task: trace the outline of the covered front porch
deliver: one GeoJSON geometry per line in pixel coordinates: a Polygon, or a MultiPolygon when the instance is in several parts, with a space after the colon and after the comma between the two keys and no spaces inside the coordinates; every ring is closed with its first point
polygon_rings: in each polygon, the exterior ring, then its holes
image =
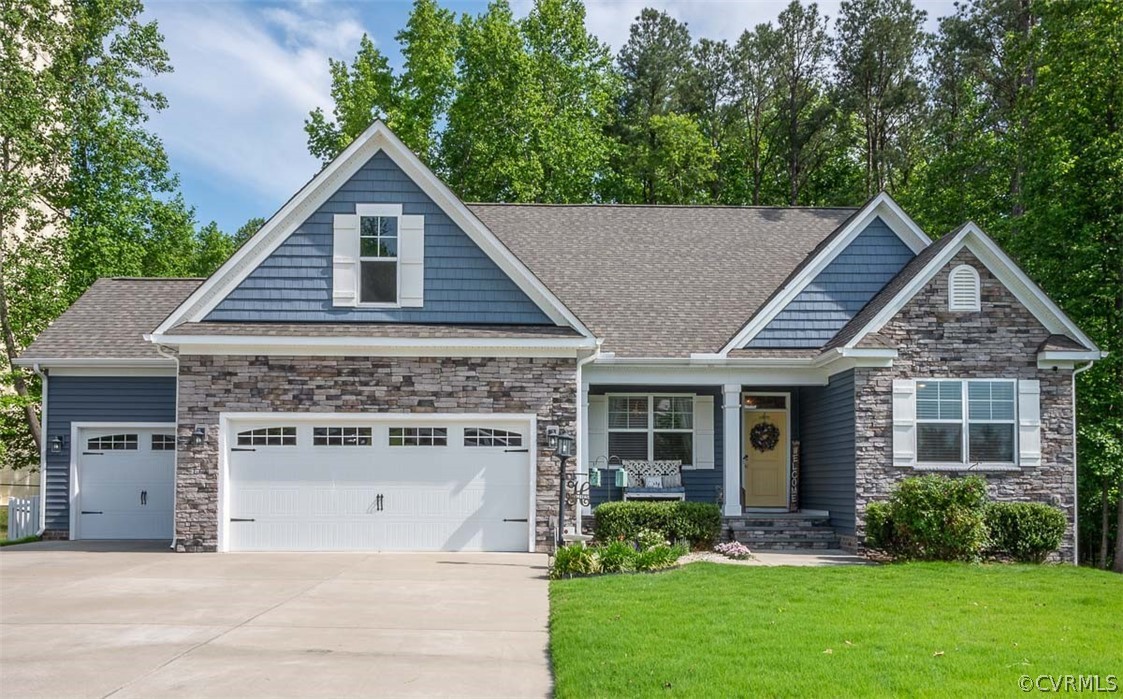
{"type": "Polygon", "coordinates": [[[585,443],[587,450],[581,472],[590,474],[588,515],[603,502],[627,500],[681,500],[718,503],[725,517],[726,535],[758,549],[837,548],[840,542],[851,546],[855,528],[854,372],[844,371],[813,384],[756,382],[711,384],[637,383],[590,383],[585,394],[585,443]]]}

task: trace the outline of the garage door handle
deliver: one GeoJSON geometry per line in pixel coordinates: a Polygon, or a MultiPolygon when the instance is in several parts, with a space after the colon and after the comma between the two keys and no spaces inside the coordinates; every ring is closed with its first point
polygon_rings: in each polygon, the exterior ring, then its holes
{"type": "Polygon", "coordinates": [[[84,450],[83,455],[103,455],[103,452],[97,452],[85,451],[84,450]]]}
{"type": "Polygon", "coordinates": [[[525,453],[529,452],[529,448],[523,448],[519,449],[517,448],[515,449],[505,449],[504,452],[507,453],[517,452],[518,453],[525,453]]]}
{"type": "Polygon", "coordinates": [[[85,510],[81,511],[81,514],[103,514],[103,512],[101,511],[83,511],[85,510]]]}
{"type": "Polygon", "coordinates": [[[231,447],[231,451],[242,452],[253,452],[257,449],[253,448],[231,447]]]}
{"type": "Polygon", "coordinates": [[[255,522],[255,519],[251,518],[235,518],[231,517],[229,521],[232,522],[255,522]]]}
{"type": "Polygon", "coordinates": [[[528,522],[528,518],[504,518],[503,521],[506,522],[521,522],[525,523],[528,522]]]}

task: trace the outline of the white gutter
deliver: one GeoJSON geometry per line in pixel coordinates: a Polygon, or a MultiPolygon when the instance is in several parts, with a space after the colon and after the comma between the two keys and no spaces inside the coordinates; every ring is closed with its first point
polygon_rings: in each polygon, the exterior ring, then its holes
{"type": "Polygon", "coordinates": [[[34,373],[41,378],[41,388],[42,404],[40,426],[40,489],[39,518],[37,536],[41,536],[45,530],[46,506],[46,480],[47,466],[46,462],[47,446],[48,394],[48,374],[42,370],[39,362],[35,362],[30,365],[34,373]]]}
{"type": "MultiPolygon", "coordinates": [[[[578,452],[576,467],[577,474],[581,473],[583,467],[588,475],[588,449],[587,438],[588,430],[585,422],[587,418],[586,409],[587,392],[584,390],[583,373],[584,366],[597,359],[603,339],[596,339],[596,349],[587,357],[578,360],[576,364],[576,422],[577,438],[581,446],[578,452]]],[[[583,507],[579,502],[575,502],[575,522],[577,535],[583,533],[582,527],[583,507]]],[[[560,474],[564,479],[564,473],[560,474]]]]}
{"type": "Polygon", "coordinates": [[[162,367],[169,366],[169,362],[163,359],[147,358],[48,358],[29,360],[15,360],[14,365],[34,368],[44,366],[49,368],[58,367],[89,367],[93,366],[116,367],[162,367]]]}
{"type": "Polygon", "coordinates": [[[174,436],[177,446],[173,458],[173,496],[172,500],[173,508],[173,535],[169,548],[174,551],[176,538],[175,525],[175,516],[177,499],[178,449],[179,435],[178,437],[179,419],[178,409],[179,385],[178,381],[180,368],[178,355],[168,353],[168,347],[156,343],[155,348],[158,354],[171,360],[175,363],[176,370],[175,377],[175,394],[174,421],[176,426],[174,436]]]}
{"type": "Polygon", "coordinates": [[[145,340],[157,344],[185,347],[198,346],[220,347],[283,348],[298,348],[413,349],[429,348],[455,351],[500,349],[555,350],[577,351],[597,349],[596,338],[464,338],[352,337],[319,337],[224,335],[173,335],[152,333],[143,336],[145,340]]]}
{"type": "MultiPolygon", "coordinates": [[[[1078,446],[1077,423],[1077,408],[1076,404],[1077,396],[1076,388],[1078,375],[1092,367],[1095,362],[1089,361],[1086,365],[1073,369],[1072,384],[1072,421],[1073,443],[1073,457],[1074,471],[1073,475],[1074,499],[1073,525],[1074,529],[1074,565],[1079,565],[1079,529],[1078,525],[1079,519],[1078,466],[1077,452],[1078,446]]],[[[1102,358],[1107,353],[1100,353],[1102,358]]]]}

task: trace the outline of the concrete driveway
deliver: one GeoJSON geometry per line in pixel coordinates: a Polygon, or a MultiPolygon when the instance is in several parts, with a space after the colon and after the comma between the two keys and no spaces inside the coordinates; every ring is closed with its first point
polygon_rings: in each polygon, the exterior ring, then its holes
{"type": "Polygon", "coordinates": [[[552,684],[547,653],[548,598],[544,555],[517,554],[174,554],[161,545],[43,543],[0,549],[0,695],[24,697],[194,697],[497,696],[549,696],[552,684]]]}

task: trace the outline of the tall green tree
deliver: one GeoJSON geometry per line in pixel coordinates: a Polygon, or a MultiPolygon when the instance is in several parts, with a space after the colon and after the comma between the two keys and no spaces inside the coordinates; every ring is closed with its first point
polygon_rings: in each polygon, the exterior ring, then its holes
{"type": "Polygon", "coordinates": [[[682,88],[690,65],[691,39],[687,26],[664,12],[645,7],[630,28],[629,39],[618,54],[617,61],[622,83],[619,113],[614,130],[618,145],[612,167],[609,197],[621,201],[655,203],[657,196],[656,172],[650,167],[658,158],[653,154],[657,144],[656,125],[651,118],[682,110],[682,88]]]}
{"type": "Polygon", "coordinates": [[[708,141],[711,148],[717,155],[715,174],[711,179],[709,199],[714,202],[725,201],[738,163],[731,153],[731,125],[736,115],[731,103],[735,92],[735,85],[732,74],[734,61],[733,53],[727,42],[702,38],[692,47],[691,60],[680,91],[684,112],[690,115],[708,141]]]}
{"type": "Polygon", "coordinates": [[[777,26],[778,117],[774,138],[786,164],[787,204],[792,205],[802,204],[801,191],[818,165],[827,157],[829,128],[836,111],[835,106],[824,96],[828,83],[827,62],[831,49],[827,18],[821,15],[815,2],[805,6],[798,0],[794,0],[779,15],[777,26]]]}
{"type": "Polygon", "coordinates": [[[927,13],[916,9],[911,0],[848,0],[842,2],[837,27],[837,88],[844,108],[855,115],[861,127],[865,176],[865,194],[871,196],[907,178],[916,156],[912,136],[923,102],[919,71],[919,62],[926,38],[922,28],[927,13]]]}
{"type": "Polygon", "coordinates": [[[711,200],[710,184],[718,177],[715,169],[718,159],[718,154],[699,125],[689,116],[670,113],[651,117],[649,124],[655,137],[654,146],[648,153],[648,171],[652,173],[654,189],[651,203],[666,204],[701,204],[711,200]]]}
{"type": "Polygon", "coordinates": [[[395,90],[398,107],[390,125],[398,136],[427,162],[434,162],[437,154],[438,125],[445,115],[455,90],[455,71],[457,40],[457,30],[455,17],[451,10],[440,7],[435,0],[415,0],[406,27],[396,35],[405,62],[395,90]]]}
{"type": "Polygon", "coordinates": [[[775,186],[778,179],[775,169],[778,141],[775,136],[779,115],[779,67],[777,62],[779,37],[772,24],[761,24],[742,33],[733,50],[731,83],[736,114],[736,141],[740,167],[732,170],[740,173],[742,200],[756,206],[777,201],[765,190],[775,186]]]}

